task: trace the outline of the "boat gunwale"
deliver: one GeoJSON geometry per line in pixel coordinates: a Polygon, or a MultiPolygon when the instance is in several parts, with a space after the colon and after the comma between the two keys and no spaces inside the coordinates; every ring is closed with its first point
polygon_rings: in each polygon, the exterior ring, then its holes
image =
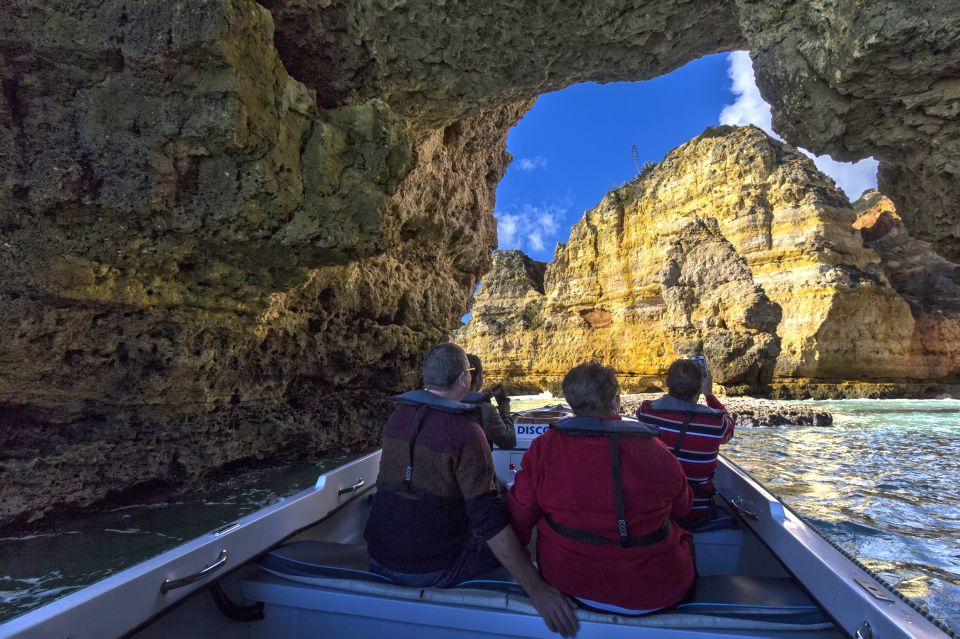
{"type": "Polygon", "coordinates": [[[203,534],[102,579],[8,620],[0,625],[0,638],[66,636],[77,639],[127,635],[146,625],[196,592],[247,564],[256,557],[328,517],[373,489],[378,475],[381,450],[377,449],[343,465],[321,474],[313,486],[279,499],[276,503],[248,514],[223,527],[203,534]],[[214,572],[190,585],[161,594],[160,586],[165,579],[177,579],[214,563],[223,549],[229,550],[226,570],[214,572]],[[350,479],[358,470],[367,481],[362,489],[341,491],[353,487],[357,481],[350,479]]]}

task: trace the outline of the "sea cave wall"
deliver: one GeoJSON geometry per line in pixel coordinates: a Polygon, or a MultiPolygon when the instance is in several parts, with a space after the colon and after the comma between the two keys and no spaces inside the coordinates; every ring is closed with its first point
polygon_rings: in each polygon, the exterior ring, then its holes
{"type": "Polygon", "coordinates": [[[0,499],[0,527],[33,520],[58,507],[78,508],[132,490],[194,482],[220,467],[362,448],[376,441],[389,394],[411,386],[422,350],[445,337],[465,310],[496,244],[492,194],[507,165],[505,135],[538,94],[581,81],[638,80],[658,76],[706,54],[748,47],[755,58],[759,84],[787,141],[846,159],[873,155],[881,161],[882,191],[892,198],[911,232],[950,258],[957,255],[958,94],[960,19],[951,2],[925,2],[909,10],[892,0],[844,5],[820,2],[629,2],[569,3],[300,0],[211,0],[156,2],[11,0],[0,6],[0,499]]]}

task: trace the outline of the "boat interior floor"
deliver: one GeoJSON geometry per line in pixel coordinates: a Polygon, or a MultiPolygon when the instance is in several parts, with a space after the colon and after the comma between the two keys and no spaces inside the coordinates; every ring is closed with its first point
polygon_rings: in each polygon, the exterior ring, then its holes
{"type": "MultiPolygon", "coordinates": [[[[356,615],[349,603],[366,612],[369,633],[380,634],[375,610],[386,601],[519,613],[536,614],[528,598],[505,570],[492,571],[448,589],[412,588],[393,584],[386,578],[371,571],[365,545],[357,543],[336,543],[314,540],[297,540],[279,547],[259,559],[260,571],[248,576],[241,585],[244,599],[264,602],[279,632],[288,632],[291,623],[301,630],[310,627],[322,628],[328,637],[336,617],[349,616],[355,630],[356,615]]],[[[798,584],[787,575],[706,574],[699,577],[693,597],[680,605],[649,615],[634,617],[578,609],[581,624],[601,624],[625,629],[636,626],[659,629],[658,634],[708,633],[714,636],[796,636],[840,637],[832,622],[798,584]]],[[[698,556],[707,554],[706,573],[716,573],[721,567],[712,555],[719,551],[727,557],[744,535],[741,530],[723,530],[696,534],[698,556]]],[[[431,636],[471,636],[467,628],[452,628],[445,624],[431,631],[431,636]]],[[[393,612],[382,621],[403,621],[393,612]]],[[[398,637],[396,629],[388,635],[398,637]]]]}

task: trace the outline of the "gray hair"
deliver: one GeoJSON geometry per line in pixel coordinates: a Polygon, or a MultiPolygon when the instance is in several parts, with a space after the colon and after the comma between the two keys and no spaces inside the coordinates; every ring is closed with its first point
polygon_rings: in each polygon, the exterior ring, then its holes
{"type": "Polygon", "coordinates": [[[606,366],[597,361],[591,361],[577,366],[569,371],[564,378],[562,386],[565,399],[576,415],[587,416],[616,412],[616,398],[619,392],[619,386],[614,369],[606,366]]]}
{"type": "Polygon", "coordinates": [[[422,367],[422,375],[424,387],[431,390],[445,391],[453,387],[457,379],[469,366],[467,362],[466,354],[462,348],[452,343],[442,343],[431,348],[424,360],[422,367]]]}

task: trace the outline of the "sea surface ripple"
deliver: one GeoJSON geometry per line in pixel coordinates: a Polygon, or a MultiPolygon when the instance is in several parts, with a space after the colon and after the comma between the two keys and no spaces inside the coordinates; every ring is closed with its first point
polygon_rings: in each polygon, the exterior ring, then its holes
{"type": "Polygon", "coordinates": [[[960,400],[850,400],[806,402],[834,414],[832,427],[741,428],[724,452],[767,486],[822,533],[908,597],[928,607],[931,614],[960,632],[960,400]]]}

